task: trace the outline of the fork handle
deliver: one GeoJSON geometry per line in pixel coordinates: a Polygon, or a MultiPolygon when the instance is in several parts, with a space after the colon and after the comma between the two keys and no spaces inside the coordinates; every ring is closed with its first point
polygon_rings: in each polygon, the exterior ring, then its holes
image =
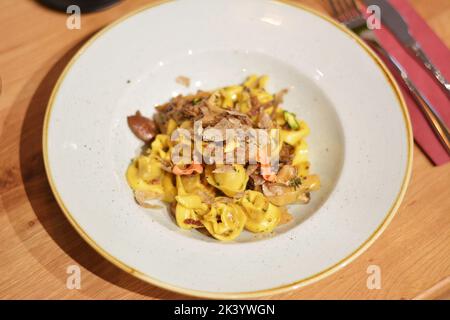
{"type": "Polygon", "coordinates": [[[409,90],[412,96],[423,113],[424,113],[425,117],[439,139],[448,154],[450,154],[450,131],[441,117],[437,111],[424,95],[417,89],[413,82],[409,78],[407,73],[398,61],[385,50],[376,40],[369,38],[364,39],[375,48],[379,52],[389,59],[399,73],[404,82],[409,90]]]}
{"type": "Polygon", "coordinates": [[[450,154],[450,133],[449,129],[446,125],[442,119],[439,114],[429,102],[426,97],[423,96],[412,83],[410,79],[406,78],[404,80],[411,92],[413,97],[416,102],[421,108],[425,116],[443,145],[448,153],[450,154]]]}
{"type": "Polygon", "coordinates": [[[442,88],[447,95],[447,97],[450,97],[450,84],[449,82],[440,71],[435,66],[431,61],[426,54],[422,49],[420,45],[417,42],[410,46],[410,48],[418,59],[421,60],[425,67],[434,75],[435,79],[439,82],[442,87],[442,88]]]}

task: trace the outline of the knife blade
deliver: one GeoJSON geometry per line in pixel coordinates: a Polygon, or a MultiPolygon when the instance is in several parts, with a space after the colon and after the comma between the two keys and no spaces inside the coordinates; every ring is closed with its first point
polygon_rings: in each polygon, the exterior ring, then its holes
{"type": "Polygon", "coordinates": [[[450,97],[450,83],[445,78],[440,71],[431,61],[418,43],[410,33],[408,24],[392,5],[386,0],[364,0],[364,2],[367,6],[374,5],[378,6],[381,11],[381,23],[387,27],[398,40],[416,56],[424,65],[428,71],[430,71],[441,86],[444,92],[450,97]]]}

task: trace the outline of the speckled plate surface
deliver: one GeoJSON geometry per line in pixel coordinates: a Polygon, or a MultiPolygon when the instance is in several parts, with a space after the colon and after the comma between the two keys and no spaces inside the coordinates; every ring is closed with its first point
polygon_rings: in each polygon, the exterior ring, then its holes
{"type": "Polygon", "coordinates": [[[411,168],[412,146],[411,130],[406,109],[397,87],[383,65],[373,53],[350,33],[330,20],[310,10],[284,2],[257,0],[187,0],[161,3],[134,13],[100,32],[84,46],[67,67],[54,90],[47,112],[44,128],[44,158],[51,187],[66,216],[83,238],[107,259],[127,272],[156,285],[185,294],[216,298],[237,298],[267,295],[299,287],[320,279],[347,264],[372,243],[392,219],[406,189],[411,168]],[[313,171],[321,176],[323,187],[307,206],[292,206],[290,210],[295,216],[294,221],[277,229],[275,234],[257,236],[245,233],[233,243],[221,243],[198,232],[180,230],[165,209],[150,210],[137,207],[124,176],[129,160],[139,152],[141,145],[127,127],[126,116],[140,109],[144,115],[151,115],[155,104],[163,103],[176,94],[238,83],[252,73],[269,75],[271,79],[268,89],[272,91],[291,88],[283,106],[307,121],[312,132],[308,140],[313,171]],[[174,81],[179,74],[191,77],[191,87],[186,89],[174,81]]]}

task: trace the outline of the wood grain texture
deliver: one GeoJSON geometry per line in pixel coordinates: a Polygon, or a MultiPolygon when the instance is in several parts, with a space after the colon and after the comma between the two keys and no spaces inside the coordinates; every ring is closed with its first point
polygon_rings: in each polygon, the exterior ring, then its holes
{"type": "MultiPolygon", "coordinates": [[[[147,284],[123,272],[105,260],[86,244],[69,224],[53,198],[45,175],[42,157],[41,135],[44,113],[50,93],[63,68],[81,45],[95,32],[112,21],[151,1],[145,0],[127,0],[107,11],[82,16],[82,29],[69,31],[65,26],[66,15],[48,10],[31,0],[1,0],[0,5],[0,151],[0,298],[77,299],[128,299],[135,298],[180,299],[185,297],[147,284]],[[73,263],[81,267],[82,287],[79,291],[66,289],[66,268],[73,263]]],[[[413,175],[405,200],[394,220],[378,240],[355,261],[331,276],[307,287],[268,298],[281,299],[378,299],[450,298],[450,284],[448,280],[450,273],[450,164],[434,168],[421,151],[415,146],[413,175]],[[381,290],[368,290],[366,284],[368,266],[374,264],[381,268],[382,286],[381,290]]],[[[450,47],[450,0],[410,0],[414,6],[446,44],[450,47]]],[[[323,11],[325,1],[305,0],[301,2],[323,11]]]]}

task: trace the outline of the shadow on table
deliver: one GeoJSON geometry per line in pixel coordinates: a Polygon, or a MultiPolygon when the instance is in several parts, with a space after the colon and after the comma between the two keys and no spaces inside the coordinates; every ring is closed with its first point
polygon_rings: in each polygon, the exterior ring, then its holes
{"type": "MultiPolygon", "coordinates": [[[[169,296],[169,292],[146,283],[134,277],[110,263],[89,246],[72,227],[57,204],[49,185],[46,177],[42,153],[42,130],[46,106],[56,81],[70,60],[86,40],[84,39],[61,58],[49,71],[40,83],[34,93],[26,112],[22,126],[20,141],[20,170],[26,194],[37,218],[50,236],[57,244],[64,251],[79,264],[103,279],[119,287],[150,297],[161,298],[169,296]]],[[[14,217],[10,213],[10,219],[15,230],[20,235],[18,222],[14,223],[14,217]]],[[[182,299],[187,297],[181,295],[170,293],[170,299],[182,299]]],[[[35,254],[31,252],[39,262],[44,253],[35,254]]],[[[29,82],[25,87],[24,91],[31,86],[29,82]]]]}

